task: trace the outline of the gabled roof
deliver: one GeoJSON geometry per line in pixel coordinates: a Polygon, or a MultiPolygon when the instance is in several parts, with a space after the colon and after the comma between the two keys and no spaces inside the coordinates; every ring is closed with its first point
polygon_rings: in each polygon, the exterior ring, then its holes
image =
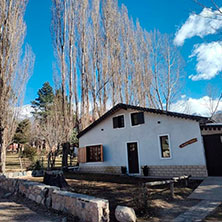
{"type": "Polygon", "coordinates": [[[77,136],[79,138],[83,135],[101,122],[105,119],[121,109],[127,110],[128,109],[132,109],[136,111],[140,111],[158,114],[165,115],[177,118],[181,118],[186,119],[197,121],[204,123],[208,121],[208,119],[209,118],[200,116],[184,114],[175,112],[165,111],[157,109],[148,108],[137,106],[120,103],[119,103],[112,108],[86,128],[80,132],[77,136]]]}

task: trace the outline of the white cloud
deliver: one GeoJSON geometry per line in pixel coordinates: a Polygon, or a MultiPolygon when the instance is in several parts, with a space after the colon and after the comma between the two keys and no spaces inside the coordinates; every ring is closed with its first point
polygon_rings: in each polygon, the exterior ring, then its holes
{"type": "Polygon", "coordinates": [[[183,45],[185,40],[189,38],[191,38],[195,36],[203,37],[210,34],[215,34],[221,27],[222,29],[222,19],[221,14],[217,11],[212,11],[212,10],[208,8],[204,8],[200,14],[191,14],[186,21],[182,26],[176,33],[174,41],[174,44],[178,46],[182,46],[183,45]]]}
{"type": "Polygon", "coordinates": [[[206,80],[212,79],[214,77],[221,71],[222,71],[222,42],[210,42],[212,43],[207,43],[199,44],[194,46],[194,49],[190,57],[192,57],[196,56],[197,58],[196,70],[197,74],[195,75],[191,75],[188,77],[195,81],[203,79],[206,80]]]}
{"type": "MultiPolygon", "coordinates": [[[[216,105],[218,100],[216,99],[213,100],[208,97],[209,96],[204,96],[204,97],[197,99],[191,98],[187,98],[189,99],[182,98],[175,103],[171,105],[171,111],[179,112],[189,114],[194,114],[198,115],[207,116],[209,117],[211,115],[210,112],[210,107],[212,103],[215,108],[216,105]]],[[[218,111],[221,110],[222,110],[222,102],[221,100],[218,107],[218,111]]]]}

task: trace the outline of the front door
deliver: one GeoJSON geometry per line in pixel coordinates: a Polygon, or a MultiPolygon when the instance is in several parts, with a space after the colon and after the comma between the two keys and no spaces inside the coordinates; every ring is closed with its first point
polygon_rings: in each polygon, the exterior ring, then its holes
{"type": "Polygon", "coordinates": [[[203,136],[206,158],[208,173],[209,176],[222,176],[222,135],[205,135],[207,136],[203,136]]]}
{"type": "Polygon", "coordinates": [[[133,142],[131,143],[127,143],[128,159],[128,165],[129,173],[131,174],[135,174],[139,173],[138,155],[138,153],[137,142],[133,142]]]}

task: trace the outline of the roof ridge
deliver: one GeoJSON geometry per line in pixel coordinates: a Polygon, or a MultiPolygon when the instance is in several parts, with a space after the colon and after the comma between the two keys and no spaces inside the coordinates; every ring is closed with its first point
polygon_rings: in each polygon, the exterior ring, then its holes
{"type": "Polygon", "coordinates": [[[138,106],[127,104],[122,103],[118,103],[110,109],[104,114],[99,118],[92,123],[87,127],[80,132],[77,136],[79,138],[95,126],[105,119],[111,115],[119,109],[132,109],[147,112],[159,114],[161,114],[177,118],[192,119],[190,120],[201,121],[206,121],[209,119],[206,117],[201,117],[203,116],[185,114],[177,112],[167,111],[164,110],[151,108],[138,106]]]}

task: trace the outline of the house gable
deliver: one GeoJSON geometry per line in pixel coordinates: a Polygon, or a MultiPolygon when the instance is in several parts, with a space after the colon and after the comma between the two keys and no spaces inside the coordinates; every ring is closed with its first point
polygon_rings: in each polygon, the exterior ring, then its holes
{"type": "Polygon", "coordinates": [[[185,119],[196,121],[203,123],[207,122],[208,120],[208,118],[194,115],[182,114],[183,113],[172,112],[155,109],[148,108],[130,105],[119,103],[111,109],[105,113],[105,114],[95,121],[90,125],[79,133],[77,137],[79,138],[92,129],[101,122],[103,121],[117,112],[122,109],[125,110],[129,110],[127,109],[133,110],[139,112],[145,112],[163,115],[172,117],[176,118],[180,118],[185,119]]]}

